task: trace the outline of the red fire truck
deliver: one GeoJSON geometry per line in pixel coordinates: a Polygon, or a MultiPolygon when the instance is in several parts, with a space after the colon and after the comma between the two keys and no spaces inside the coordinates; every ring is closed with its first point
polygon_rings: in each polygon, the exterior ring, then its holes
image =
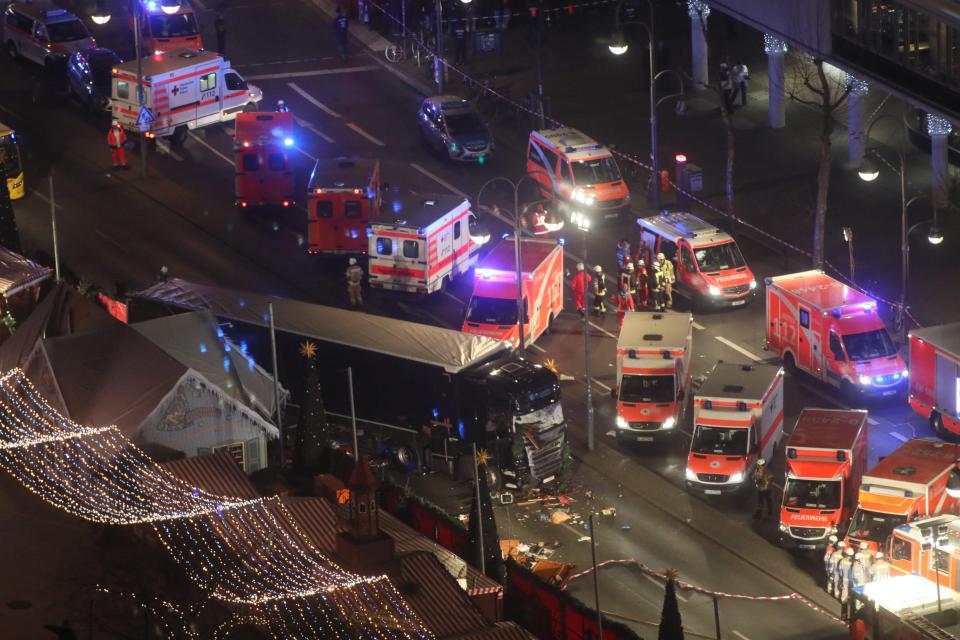
{"type": "Polygon", "coordinates": [[[856,508],[860,483],[866,467],[868,434],[867,411],[859,410],[803,409],[786,446],[786,473],[780,517],[780,544],[786,547],[810,549],[824,546],[830,536],[842,530],[856,508]]]}
{"type": "MultiPolygon", "coordinates": [[[[174,50],[180,48],[203,49],[197,17],[190,3],[186,0],[177,3],[176,10],[171,12],[171,7],[159,0],[131,0],[131,4],[140,1],[140,29],[142,41],[141,48],[144,57],[174,50]]],[[[131,10],[128,17],[132,35],[134,27],[134,15],[138,12],[131,10]]]]}
{"type": "Polygon", "coordinates": [[[472,267],[477,262],[479,246],[473,241],[469,230],[471,214],[470,202],[465,198],[449,195],[418,195],[392,198],[392,214],[383,214],[380,220],[371,223],[367,233],[369,237],[369,282],[371,287],[425,294],[442,290],[452,281],[472,267]]]}
{"type": "MultiPolygon", "coordinates": [[[[519,343],[515,241],[508,236],[477,265],[474,274],[474,288],[462,328],[463,332],[510,341],[515,348],[519,343]]],[[[524,320],[526,344],[531,344],[550,327],[563,308],[563,247],[555,241],[524,238],[521,242],[521,260],[522,292],[526,316],[524,320]]]]}
{"type": "Polygon", "coordinates": [[[917,329],[910,332],[909,337],[910,353],[909,404],[918,413],[928,419],[933,429],[942,436],[955,438],[960,437],[960,322],[946,325],[917,329]]]}
{"type": "Polygon", "coordinates": [[[877,304],[871,297],[817,270],[766,278],[766,310],[767,328],[766,347],[781,357],[788,372],[801,370],[850,394],[858,393],[885,396],[892,396],[904,389],[908,373],[904,363],[877,312],[877,304]]]}
{"type": "MultiPolygon", "coordinates": [[[[367,225],[379,218],[381,209],[380,176],[380,163],[376,160],[342,157],[334,159],[321,159],[316,162],[308,182],[307,199],[307,220],[308,252],[316,254],[361,254],[366,252],[368,247],[367,225]]],[[[402,201],[398,200],[392,203],[394,213],[402,213],[402,201]]]]}
{"type": "Polygon", "coordinates": [[[254,206],[275,205],[287,208],[294,204],[294,179],[291,153],[294,143],[292,113],[275,113],[244,112],[237,115],[234,140],[235,162],[235,201],[237,206],[243,208],[254,206]]]}

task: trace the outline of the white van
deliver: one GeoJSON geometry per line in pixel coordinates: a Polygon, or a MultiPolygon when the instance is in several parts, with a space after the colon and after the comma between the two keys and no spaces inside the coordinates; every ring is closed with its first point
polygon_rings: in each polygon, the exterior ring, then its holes
{"type": "Polygon", "coordinates": [[[11,59],[21,57],[49,68],[62,63],[74,52],[96,46],[96,42],[80,19],[66,10],[44,2],[32,3],[15,2],[10,4],[4,12],[3,29],[3,40],[5,48],[11,59]]]}

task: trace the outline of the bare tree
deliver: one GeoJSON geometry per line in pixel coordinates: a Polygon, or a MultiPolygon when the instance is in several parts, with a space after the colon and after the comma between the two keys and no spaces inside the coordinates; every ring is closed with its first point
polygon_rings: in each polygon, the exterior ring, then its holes
{"type": "Polygon", "coordinates": [[[812,256],[813,268],[822,268],[825,262],[825,235],[832,154],[832,137],[836,122],[836,112],[846,101],[852,87],[845,74],[839,73],[836,77],[830,78],[825,69],[823,60],[819,58],[805,58],[803,62],[797,67],[787,91],[790,99],[817,109],[821,115],[821,125],[819,137],[820,149],[817,177],[817,193],[814,220],[812,256]]]}

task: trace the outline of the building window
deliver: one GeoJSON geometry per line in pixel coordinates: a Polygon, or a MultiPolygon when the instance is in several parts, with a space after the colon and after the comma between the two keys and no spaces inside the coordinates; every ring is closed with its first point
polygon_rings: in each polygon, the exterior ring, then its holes
{"type": "Polygon", "coordinates": [[[366,513],[366,503],[362,502],[359,502],[357,506],[358,506],[358,513],[362,514],[366,513]]]}
{"type": "Polygon", "coordinates": [[[245,463],[244,446],[242,442],[238,443],[234,443],[213,447],[213,453],[224,452],[224,451],[230,454],[241,468],[245,468],[245,463]]]}

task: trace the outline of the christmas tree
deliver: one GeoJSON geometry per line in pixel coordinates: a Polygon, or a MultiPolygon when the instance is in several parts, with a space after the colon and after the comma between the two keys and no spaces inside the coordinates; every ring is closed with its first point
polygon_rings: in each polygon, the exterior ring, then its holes
{"type": "Polygon", "coordinates": [[[18,253],[22,253],[20,242],[19,233],[14,212],[7,185],[7,177],[5,168],[0,160],[0,245],[10,250],[18,253]]]}
{"type": "Polygon", "coordinates": [[[490,498],[490,493],[486,479],[486,464],[489,460],[489,454],[484,450],[480,450],[477,454],[479,489],[479,504],[476,494],[472,501],[469,518],[469,546],[471,550],[472,564],[477,568],[481,567],[481,556],[485,563],[485,572],[487,576],[501,583],[504,579],[504,564],[501,552],[495,517],[490,498]],[[480,538],[480,529],[482,525],[483,544],[481,549],[480,538]]]}
{"type": "Polygon", "coordinates": [[[667,570],[667,582],[665,586],[665,595],[658,635],[658,640],[684,640],[684,636],[681,617],[678,604],[675,587],[675,583],[677,578],[677,573],[672,570],[667,570]]]}
{"type": "Polygon", "coordinates": [[[316,360],[316,344],[308,341],[301,345],[300,353],[305,357],[307,364],[304,398],[299,418],[293,459],[294,469],[301,472],[312,473],[318,471],[321,465],[323,451],[327,444],[327,424],[316,360]]]}

